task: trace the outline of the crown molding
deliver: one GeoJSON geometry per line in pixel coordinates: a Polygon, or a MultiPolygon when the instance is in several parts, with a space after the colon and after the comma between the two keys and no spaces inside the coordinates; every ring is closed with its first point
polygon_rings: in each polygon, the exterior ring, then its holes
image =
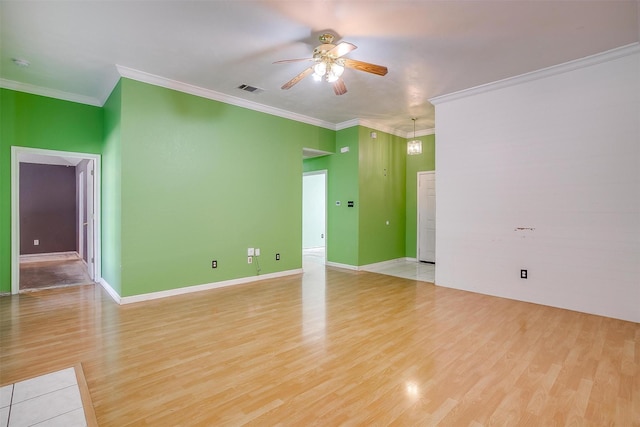
{"type": "Polygon", "coordinates": [[[103,105],[97,98],[71,93],[20,82],[0,78],[0,87],[16,91],[52,98],[100,107],[103,105]]]}
{"type": "Polygon", "coordinates": [[[122,77],[174,90],[240,107],[313,125],[333,130],[335,130],[334,124],[307,116],[268,106],[208,89],[166,78],[119,65],[115,66],[122,77]]]}
{"type": "Polygon", "coordinates": [[[339,123],[335,125],[335,130],[337,131],[356,126],[360,124],[360,119],[353,119],[351,120],[339,123]]]}
{"type": "MultiPolygon", "coordinates": [[[[122,77],[165,88],[229,104],[304,123],[337,131],[355,126],[363,126],[403,138],[410,138],[413,134],[389,127],[369,119],[354,119],[336,124],[261,104],[178,81],[169,79],[116,64],[118,76],[112,83],[109,90],[100,99],[93,97],[66,92],[0,78],[0,87],[12,90],[99,107],[103,107],[105,103],[120,79],[122,77]]],[[[427,129],[416,132],[416,136],[434,135],[435,129],[427,129]]]]}
{"type": "Polygon", "coordinates": [[[628,45],[623,46],[582,58],[538,70],[470,88],[432,98],[428,100],[434,105],[452,101],[479,94],[553,76],[606,62],[630,55],[640,52],[640,43],[636,42],[628,45]]]}
{"type": "MultiPolygon", "coordinates": [[[[363,126],[403,138],[411,138],[413,135],[413,131],[409,132],[406,132],[383,125],[367,119],[353,119],[348,121],[343,122],[336,124],[335,130],[340,130],[355,126],[363,126]]],[[[435,134],[435,129],[433,128],[416,131],[415,137],[435,134]]]]}
{"type": "Polygon", "coordinates": [[[358,119],[358,125],[370,128],[393,135],[397,136],[402,137],[404,132],[379,124],[374,121],[367,119],[358,119]]]}
{"type": "MultiPolygon", "coordinates": [[[[427,129],[419,131],[416,131],[415,136],[418,137],[432,135],[436,134],[435,133],[435,128],[430,128],[432,129],[427,129]]],[[[413,133],[411,132],[406,134],[406,139],[413,138],[413,133]]]]}

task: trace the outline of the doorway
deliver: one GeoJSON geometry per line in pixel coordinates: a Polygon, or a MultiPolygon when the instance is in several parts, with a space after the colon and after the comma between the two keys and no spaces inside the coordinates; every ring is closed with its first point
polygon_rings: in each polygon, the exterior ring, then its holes
{"type": "MultiPolygon", "coordinates": [[[[60,274],[70,274],[72,278],[82,276],[76,264],[70,266],[73,261],[81,262],[84,276],[93,282],[100,278],[100,155],[18,147],[12,147],[11,154],[11,294],[19,293],[21,289],[21,271],[34,277],[41,272],[51,271],[56,262],[63,266],[60,274]],[[26,209],[31,205],[40,203],[49,210],[52,206],[50,198],[46,205],[33,195],[21,190],[21,176],[24,181],[22,190],[26,190],[46,173],[63,174],[73,188],[59,198],[67,199],[64,210],[56,210],[56,214],[64,212],[65,219],[63,225],[40,225],[37,236],[32,233],[44,216],[36,209],[26,209]],[[62,230],[70,225],[71,230],[62,230]],[[39,239],[40,233],[45,238],[39,239]]],[[[47,211],[44,221],[53,220],[54,215],[47,211]]],[[[41,287],[30,282],[25,288],[41,287]]],[[[61,284],[65,284],[66,279],[62,278],[61,284]]]]}
{"type": "Polygon", "coordinates": [[[417,254],[417,258],[419,262],[435,263],[436,259],[436,183],[435,172],[418,172],[418,193],[417,197],[418,213],[418,234],[417,239],[418,243],[417,254]]]}
{"type": "Polygon", "coordinates": [[[303,259],[319,263],[324,265],[326,257],[326,230],[327,170],[308,172],[303,174],[303,222],[302,237],[303,259]]]}

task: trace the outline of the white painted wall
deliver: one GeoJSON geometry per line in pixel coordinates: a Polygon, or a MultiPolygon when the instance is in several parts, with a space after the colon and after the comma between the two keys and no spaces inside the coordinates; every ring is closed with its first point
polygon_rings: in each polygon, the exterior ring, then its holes
{"type": "Polygon", "coordinates": [[[436,280],[438,285],[640,322],[640,48],[625,56],[566,72],[463,97],[449,97],[436,104],[438,182],[436,280]],[[520,269],[528,269],[529,279],[519,278],[520,269]],[[519,226],[535,230],[515,231],[519,226]]]}

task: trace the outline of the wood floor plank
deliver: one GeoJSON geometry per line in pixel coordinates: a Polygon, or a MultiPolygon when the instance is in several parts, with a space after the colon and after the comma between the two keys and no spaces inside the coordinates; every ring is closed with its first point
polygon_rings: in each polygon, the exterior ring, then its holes
{"type": "Polygon", "coordinates": [[[0,298],[0,384],[81,363],[98,426],[323,425],[477,426],[498,425],[640,425],[640,324],[438,287],[431,284],[371,273],[325,268],[311,273],[122,306],[116,305],[100,287],[84,286],[45,290],[0,298]]]}

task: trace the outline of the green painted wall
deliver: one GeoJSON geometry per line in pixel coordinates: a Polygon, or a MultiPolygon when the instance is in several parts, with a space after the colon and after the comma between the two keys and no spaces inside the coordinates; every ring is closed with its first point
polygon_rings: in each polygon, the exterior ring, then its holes
{"type": "Polygon", "coordinates": [[[392,259],[405,257],[405,238],[406,178],[406,139],[376,130],[377,138],[373,140],[369,135],[374,129],[359,126],[359,193],[360,197],[359,224],[359,248],[358,265],[365,265],[392,259]]]}
{"type": "Polygon", "coordinates": [[[334,149],[335,132],[321,128],[130,80],[122,79],[121,84],[122,107],[120,127],[121,151],[121,295],[127,296],[257,275],[257,264],[247,264],[247,247],[260,247],[262,255],[259,260],[262,274],[301,268],[302,221],[302,148],[334,149]],[[218,269],[211,269],[212,259],[218,260],[218,269]],[[275,261],[275,253],[281,253],[281,261],[275,261]]]}
{"type": "Polygon", "coordinates": [[[406,225],[405,256],[411,258],[417,258],[417,173],[421,171],[435,171],[435,135],[428,135],[416,138],[422,140],[422,155],[407,156],[406,171],[406,225]]]}
{"type": "Polygon", "coordinates": [[[0,292],[10,292],[11,199],[11,167],[10,163],[11,153],[11,146],[17,146],[94,154],[100,154],[102,149],[103,125],[103,112],[101,108],[4,89],[0,89],[0,292]]]}
{"type": "Polygon", "coordinates": [[[359,225],[358,226],[360,208],[359,197],[358,165],[359,161],[359,131],[357,126],[338,131],[336,135],[336,154],[304,160],[304,172],[327,169],[327,252],[326,257],[329,262],[351,265],[358,265],[359,225]],[[341,147],[349,147],[349,153],[340,153],[341,147]],[[351,200],[356,204],[353,208],[349,208],[346,203],[351,200]],[[340,201],[341,205],[337,206],[335,201],[340,201]]]}
{"type": "Polygon", "coordinates": [[[102,158],[102,175],[101,179],[102,187],[102,198],[101,202],[102,212],[101,220],[102,224],[102,278],[120,295],[122,291],[121,278],[121,266],[122,262],[121,253],[121,158],[122,149],[121,142],[121,135],[122,85],[120,81],[112,92],[104,106],[104,144],[102,158]]]}
{"type": "Polygon", "coordinates": [[[327,260],[357,266],[405,256],[416,257],[416,172],[435,169],[435,136],[423,136],[423,155],[406,157],[404,139],[379,131],[377,140],[369,139],[370,128],[356,126],[336,132],[321,128],[125,79],[115,88],[103,109],[4,89],[0,89],[0,251],[0,292],[10,292],[10,147],[14,145],[102,155],[102,276],[122,297],[255,275],[257,264],[246,264],[246,247],[261,247],[261,274],[301,268],[301,223],[302,171],[328,169],[327,260]],[[334,152],[338,154],[301,161],[302,147],[334,152]],[[211,269],[212,259],[218,259],[219,269],[211,269]],[[346,207],[349,199],[355,202],[355,208],[346,207]],[[341,147],[349,147],[349,153],[339,153],[341,147]],[[275,252],[281,253],[281,261],[275,262],[275,252]]]}
{"type": "Polygon", "coordinates": [[[328,169],[327,261],[357,266],[403,257],[405,252],[406,160],[406,140],[377,130],[377,139],[370,139],[371,128],[357,126],[337,132],[336,151],[346,146],[351,150],[347,153],[342,153],[304,160],[304,172],[328,169]],[[351,199],[356,205],[351,209],[346,205],[351,199]],[[341,206],[336,206],[335,201],[341,201],[341,206]]]}

